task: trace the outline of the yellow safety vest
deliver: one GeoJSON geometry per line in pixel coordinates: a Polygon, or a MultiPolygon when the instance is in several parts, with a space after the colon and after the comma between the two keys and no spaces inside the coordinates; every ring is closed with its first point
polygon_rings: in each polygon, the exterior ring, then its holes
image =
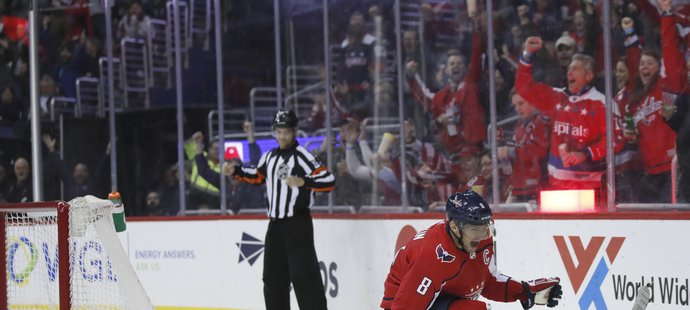
{"type": "MultiPolygon", "coordinates": [[[[196,147],[194,141],[185,143],[184,147],[186,156],[192,159],[192,163],[191,180],[191,186],[201,191],[214,195],[219,195],[219,189],[211,184],[198,173],[198,168],[195,160],[194,160],[196,153],[196,147]]],[[[219,163],[214,163],[207,159],[208,164],[211,169],[216,172],[220,173],[220,167],[219,163]]],[[[204,157],[207,158],[207,154],[204,150],[204,157]]]]}

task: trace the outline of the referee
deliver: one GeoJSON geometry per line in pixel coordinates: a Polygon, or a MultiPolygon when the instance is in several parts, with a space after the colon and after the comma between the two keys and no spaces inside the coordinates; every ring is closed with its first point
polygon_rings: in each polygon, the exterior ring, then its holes
{"type": "Polygon", "coordinates": [[[226,165],[223,169],[223,174],[232,175],[240,181],[255,184],[266,183],[269,203],[268,215],[270,219],[266,235],[263,274],[265,304],[268,310],[275,309],[283,310],[290,309],[290,283],[292,282],[300,309],[327,309],[325,293],[314,245],[312,221],[309,208],[313,203],[313,192],[327,192],[333,190],[335,183],[334,176],[323,166],[303,147],[295,139],[298,120],[294,110],[279,110],[273,121],[273,134],[280,147],[263,154],[256,167],[249,167],[226,165]]]}

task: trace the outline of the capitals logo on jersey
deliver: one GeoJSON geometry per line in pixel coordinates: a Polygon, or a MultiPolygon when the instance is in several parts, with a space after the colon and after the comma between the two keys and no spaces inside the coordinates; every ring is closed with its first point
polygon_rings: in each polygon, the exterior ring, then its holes
{"type": "Polygon", "coordinates": [[[437,257],[441,262],[446,263],[450,263],[454,261],[455,260],[455,256],[450,254],[444,249],[443,248],[441,244],[438,244],[437,248],[436,246],[436,251],[437,257]]]}

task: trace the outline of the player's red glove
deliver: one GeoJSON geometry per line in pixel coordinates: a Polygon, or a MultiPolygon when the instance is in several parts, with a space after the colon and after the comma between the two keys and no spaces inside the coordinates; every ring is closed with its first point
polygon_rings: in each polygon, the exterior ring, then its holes
{"type": "Polygon", "coordinates": [[[522,297],[519,299],[524,309],[529,309],[536,304],[541,305],[546,305],[549,307],[555,307],[562,295],[562,289],[559,283],[560,279],[557,277],[552,278],[545,278],[533,280],[526,282],[522,281],[523,290],[522,297]]]}

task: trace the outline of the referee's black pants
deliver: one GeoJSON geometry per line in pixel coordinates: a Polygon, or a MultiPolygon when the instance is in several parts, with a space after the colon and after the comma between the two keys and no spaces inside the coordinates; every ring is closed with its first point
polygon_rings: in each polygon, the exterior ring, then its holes
{"type": "Polygon", "coordinates": [[[290,282],[293,286],[300,310],[322,310],[327,308],[323,282],[314,246],[313,225],[310,214],[306,213],[289,218],[270,221],[266,235],[263,274],[265,304],[268,310],[290,310],[290,282]]]}

